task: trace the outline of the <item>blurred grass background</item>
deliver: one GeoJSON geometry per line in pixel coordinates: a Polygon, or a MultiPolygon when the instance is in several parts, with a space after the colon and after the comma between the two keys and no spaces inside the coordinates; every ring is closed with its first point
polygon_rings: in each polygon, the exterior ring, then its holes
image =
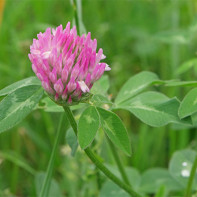
{"type": "MultiPolygon", "coordinates": [[[[149,70],[157,73],[161,79],[180,78],[184,80],[196,80],[197,74],[196,69],[192,69],[182,75],[177,74],[177,69],[185,62],[196,57],[197,35],[197,1],[192,0],[82,0],[83,19],[86,29],[92,33],[92,37],[98,39],[98,47],[102,47],[107,58],[106,62],[113,68],[109,73],[111,86],[110,93],[114,98],[121,86],[133,75],[143,70],[149,70]]],[[[27,55],[32,41],[40,31],[44,31],[49,26],[53,27],[63,24],[64,28],[68,21],[72,21],[74,13],[69,0],[0,0],[0,89],[14,82],[33,75],[30,62],[27,55]]],[[[21,124],[0,136],[0,154],[15,155],[6,159],[0,159],[0,195],[5,196],[35,196],[34,173],[38,171],[45,171],[49,158],[54,140],[59,114],[55,113],[50,114],[37,110],[26,118],[21,124]],[[18,167],[16,157],[20,162],[24,160],[34,169],[29,171],[18,167]]],[[[195,129],[185,129],[177,130],[170,126],[163,128],[152,128],[143,124],[128,112],[119,111],[119,114],[127,126],[132,141],[133,153],[132,159],[121,155],[125,164],[137,168],[140,172],[153,167],[167,167],[170,158],[174,151],[188,147],[196,147],[196,141],[197,135],[195,129]]],[[[70,156],[70,149],[65,143],[65,139],[62,139],[62,147],[56,159],[54,176],[65,196],[97,196],[96,176],[97,172],[79,149],[75,157],[70,156]]],[[[188,88],[177,89],[160,87],[159,90],[172,97],[176,95],[182,99],[188,88]]],[[[107,162],[113,163],[110,153],[105,151],[105,143],[98,149],[107,162]]],[[[64,130],[68,127],[67,120],[65,120],[64,130]]]]}

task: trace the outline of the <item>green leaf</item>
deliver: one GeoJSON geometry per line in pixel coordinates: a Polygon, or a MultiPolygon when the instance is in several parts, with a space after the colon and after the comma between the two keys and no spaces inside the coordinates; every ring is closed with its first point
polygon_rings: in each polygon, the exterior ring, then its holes
{"type": "Polygon", "coordinates": [[[66,140],[72,151],[71,150],[71,155],[74,156],[78,147],[77,137],[76,136],[72,128],[69,128],[66,133],[66,140]]]}
{"type": "Polygon", "coordinates": [[[176,74],[179,75],[186,72],[187,71],[193,67],[197,65],[197,58],[192,58],[194,59],[190,59],[190,60],[183,63],[177,70],[176,74]]]}
{"type": "Polygon", "coordinates": [[[122,102],[136,95],[152,84],[157,81],[159,81],[159,79],[157,75],[151,72],[145,71],[142,72],[130,78],[123,86],[117,96],[115,100],[116,105],[117,104],[122,102]]]}
{"type": "Polygon", "coordinates": [[[9,94],[22,87],[33,85],[39,85],[37,86],[41,85],[41,83],[37,77],[30,77],[25,79],[24,79],[20,81],[14,83],[6,87],[1,90],[0,91],[0,96],[3,96],[9,94]]]}
{"type": "Polygon", "coordinates": [[[166,189],[165,185],[161,185],[158,190],[156,194],[155,193],[155,197],[166,197],[167,195],[166,189]]]}
{"type": "Polygon", "coordinates": [[[188,92],[188,93],[184,98],[180,105],[178,113],[180,118],[183,118],[191,115],[195,113],[196,111],[197,113],[197,88],[195,88],[188,92]]]}
{"type": "MultiPolygon", "coordinates": [[[[177,151],[173,154],[172,158],[170,161],[169,167],[169,171],[172,176],[176,181],[180,183],[183,188],[186,188],[187,183],[189,178],[191,169],[195,159],[197,153],[195,151],[188,149],[184,149],[186,150],[177,151]]],[[[197,171],[193,182],[193,189],[197,190],[197,186],[196,188],[197,182],[197,171]]]]}
{"type": "Polygon", "coordinates": [[[33,85],[24,87],[18,89],[10,94],[1,101],[0,106],[0,133],[11,128],[17,124],[25,118],[34,108],[41,98],[43,94],[43,89],[39,87],[41,86],[36,85],[33,85]]]}
{"type": "Polygon", "coordinates": [[[111,196],[116,197],[129,197],[130,195],[128,194],[122,189],[117,185],[114,183],[110,181],[107,181],[103,186],[100,192],[100,197],[113,197],[111,196]]]}
{"type": "Polygon", "coordinates": [[[95,107],[93,106],[89,106],[81,115],[78,124],[78,135],[79,145],[80,145],[82,149],[84,149],[90,145],[94,138],[98,129],[99,129],[99,115],[95,107]]]}
{"type": "Polygon", "coordinates": [[[22,168],[31,174],[34,175],[36,171],[29,165],[25,159],[21,157],[22,156],[16,153],[18,152],[10,151],[1,151],[0,154],[0,158],[7,160],[22,168]]]}
{"type": "Polygon", "coordinates": [[[155,92],[150,91],[148,92],[142,93],[131,99],[127,101],[121,103],[120,105],[116,106],[116,108],[124,109],[129,111],[142,121],[147,124],[154,127],[160,127],[172,122],[174,123],[185,124],[191,124],[191,120],[190,118],[184,119],[181,121],[178,116],[178,110],[180,103],[176,98],[172,98],[172,99],[169,98],[163,94],[155,92]]]}
{"type": "Polygon", "coordinates": [[[178,191],[182,189],[181,185],[175,180],[174,179],[170,174],[167,169],[159,168],[152,168],[154,169],[150,169],[144,172],[142,176],[141,175],[141,180],[140,191],[142,191],[146,193],[156,193],[163,184],[167,190],[170,191],[178,191]]]}
{"type": "MultiPolygon", "coordinates": [[[[141,180],[141,176],[139,172],[136,168],[129,167],[125,167],[125,170],[128,177],[130,183],[134,189],[134,190],[138,191],[140,186],[141,180]]],[[[110,164],[106,164],[107,168],[111,170],[110,171],[114,174],[119,178],[122,179],[122,177],[118,168],[119,167],[110,164]]]]}
{"type": "Polygon", "coordinates": [[[121,120],[116,114],[110,111],[105,110],[101,108],[97,107],[97,109],[100,115],[101,119],[101,125],[103,129],[111,141],[119,148],[125,153],[130,156],[131,154],[131,146],[130,142],[126,129],[121,120]]]}
{"type": "MultiPolygon", "coordinates": [[[[62,195],[58,184],[56,180],[52,179],[51,182],[49,192],[47,196],[48,197],[62,197],[62,195]]],[[[46,174],[42,172],[38,172],[40,173],[36,173],[35,179],[35,183],[37,196],[40,196],[41,189],[45,179],[46,174]]]]}
{"type": "Polygon", "coordinates": [[[196,128],[197,126],[197,112],[191,115],[192,122],[193,124],[191,128],[196,128]]]}
{"type": "Polygon", "coordinates": [[[176,86],[174,87],[178,86],[182,87],[189,86],[197,86],[197,81],[165,81],[165,86],[174,86],[172,87],[176,86]]]}
{"type": "Polygon", "coordinates": [[[94,95],[93,95],[91,99],[91,102],[96,106],[101,106],[105,104],[112,106],[111,105],[113,104],[106,96],[98,94],[94,95]]]}
{"type": "Polygon", "coordinates": [[[109,77],[107,75],[103,75],[99,80],[95,82],[91,90],[91,93],[96,94],[106,95],[106,94],[108,90],[110,85],[109,82],[109,77]]]}
{"type": "Polygon", "coordinates": [[[125,167],[126,173],[129,179],[129,181],[133,188],[138,191],[140,184],[141,180],[141,176],[138,170],[138,169],[130,167],[126,167],[126,169],[125,167]]]}

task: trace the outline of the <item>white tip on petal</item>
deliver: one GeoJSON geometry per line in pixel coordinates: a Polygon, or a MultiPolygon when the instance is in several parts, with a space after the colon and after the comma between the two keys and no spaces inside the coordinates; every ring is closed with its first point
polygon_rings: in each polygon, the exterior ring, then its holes
{"type": "Polygon", "coordinates": [[[51,51],[47,51],[42,54],[42,55],[44,59],[48,59],[51,53],[51,51]]]}
{"type": "Polygon", "coordinates": [[[52,33],[54,37],[56,33],[56,30],[53,28],[52,29],[52,33]]]}
{"type": "Polygon", "coordinates": [[[78,81],[78,83],[81,89],[84,93],[87,92],[89,92],[89,88],[88,87],[85,83],[84,81],[78,81]]]}
{"type": "Polygon", "coordinates": [[[111,69],[108,64],[106,64],[105,69],[105,71],[110,71],[111,69]]]}
{"type": "Polygon", "coordinates": [[[35,55],[40,55],[40,50],[32,49],[31,48],[31,53],[35,55]]]}
{"type": "Polygon", "coordinates": [[[103,54],[102,53],[101,60],[106,58],[107,57],[103,54]]]}

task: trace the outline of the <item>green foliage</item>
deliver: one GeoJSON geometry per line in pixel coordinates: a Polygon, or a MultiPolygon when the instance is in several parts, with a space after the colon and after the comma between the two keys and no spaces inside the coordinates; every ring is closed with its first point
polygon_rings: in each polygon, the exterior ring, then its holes
{"type": "Polygon", "coordinates": [[[0,96],[3,96],[11,93],[20,88],[32,85],[39,85],[37,86],[41,85],[41,84],[38,78],[36,77],[31,77],[24,79],[20,81],[14,83],[6,87],[1,90],[0,91],[0,96]]]}
{"type": "MultiPolygon", "coordinates": [[[[128,177],[129,181],[133,188],[137,191],[140,189],[141,179],[141,175],[137,169],[132,167],[125,167],[125,171],[128,177]]],[[[121,177],[120,172],[118,170],[116,166],[112,165],[107,165],[107,166],[116,176],[121,177]]]]}
{"type": "Polygon", "coordinates": [[[71,155],[74,156],[77,150],[78,146],[77,137],[74,132],[72,128],[69,128],[66,133],[66,139],[67,143],[70,147],[72,151],[71,150],[71,155]]]}
{"type": "MultiPolygon", "coordinates": [[[[169,165],[169,169],[159,168],[154,168],[146,170],[141,176],[135,169],[129,168],[126,169],[127,174],[134,188],[135,188],[143,194],[152,194],[157,193],[158,196],[166,196],[166,193],[173,194],[173,192],[182,191],[184,190],[188,181],[189,175],[191,168],[196,156],[196,152],[189,149],[179,151],[175,152],[170,161],[169,165]]],[[[107,181],[104,185],[101,191],[101,195],[105,196],[114,193],[114,194],[118,193],[120,195],[127,196],[127,194],[115,185],[114,183],[107,181]]],[[[195,181],[193,185],[193,190],[196,190],[197,180],[197,172],[195,176],[195,181]]],[[[118,171],[115,168],[111,167],[113,172],[118,175],[118,171]]]]}
{"type": "MultiPolygon", "coordinates": [[[[61,191],[58,184],[56,180],[52,179],[48,195],[46,196],[51,197],[62,197],[61,191]]],[[[35,179],[35,184],[37,196],[40,196],[41,188],[42,185],[45,179],[46,174],[43,172],[38,172],[37,174],[36,172],[35,179]]]]}
{"type": "Polygon", "coordinates": [[[27,86],[17,89],[2,100],[0,104],[0,110],[1,114],[0,119],[0,132],[2,132],[11,128],[23,120],[35,107],[41,98],[43,94],[43,91],[41,87],[37,85],[30,85],[32,86],[27,86]]]}
{"type": "Polygon", "coordinates": [[[197,113],[197,88],[196,88],[194,89],[193,89],[186,95],[181,103],[178,113],[179,113],[180,118],[183,118],[191,115],[195,113],[196,111],[197,113]]]}
{"type": "Polygon", "coordinates": [[[142,121],[151,126],[158,127],[160,127],[172,122],[176,123],[187,124],[191,124],[191,122],[190,118],[180,121],[179,117],[178,116],[178,111],[177,113],[180,104],[178,100],[175,98],[169,99],[171,98],[169,98],[163,94],[157,92],[153,92],[149,91],[151,92],[146,92],[141,94],[122,103],[116,106],[116,108],[120,108],[123,109],[128,110],[132,113],[142,121]]]}
{"type": "Polygon", "coordinates": [[[117,115],[112,112],[99,107],[95,108],[94,106],[90,106],[81,114],[78,125],[78,140],[81,147],[83,149],[87,148],[92,142],[95,137],[100,125],[109,138],[114,144],[115,145],[128,155],[131,155],[131,149],[130,142],[126,129],[123,124],[121,120],[117,115]]]}
{"type": "MultiPolygon", "coordinates": [[[[79,33],[80,35],[85,34],[87,33],[86,29],[83,23],[82,16],[82,4],[81,0],[75,0],[71,1],[73,5],[73,9],[76,10],[78,22],[79,29],[79,33]]],[[[73,21],[73,25],[76,25],[76,21],[74,19],[73,21]]]]}
{"type": "Polygon", "coordinates": [[[163,197],[167,196],[166,193],[167,193],[165,189],[165,186],[160,186],[160,187],[155,196],[156,197],[163,197]]]}
{"type": "MultiPolygon", "coordinates": [[[[169,170],[172,177],[184,188],[186,188],[187,183],[190,175],[190,172],[196,156],[197,155],[196,151],[190,150],[191,149],[188,149],[184,150],[178,151],[174,153],[169,165],[169,170]]],[[[197,190],[197,186],[196,188],[197,182],[197,173],[196,171],[194,179],[193,188],[195,190],[197,190]]]]}
{"type": "Polygon", "coordinates": [[[169,81],[165,82],[166,87],[167,86],[171,86],[178,87],[181,86],[179,87],[192,86],[197,86],[197,81],[179,81],[171,80],[173,81],[169,81]]]}
{"type": "Polygon", "coordinates": [[[168,191],[178,191],[182,189],[183,189],[179,183],[173,178],[167,169],[157,168],[152,168],[154,169],[150,169],[143,173],[143,174],[141,178],[142,181],[141,182],[140,190],[146,193],[156,193],[158,189],[162,186],[165,186],[165,189],[168,191]]]}
{"type": "Polygon", "coordinates": [[[108,90],[110,85],[109,82],[109,77],[107,75],[103,75],[99,80],[95,82],[91,90],[91,91],[93,94],[97,94],[106,95],[106,94],[108,90]]]}
{"type": "Polygon", "coordinates": [[[185,62],[181,65],[180,66],[176,72],[177,74],[178,75],[182,74],[190,70],[191,70],[191,68],[195,67],[197,64],[197,58],[192,58],[194,59],[191,59],[185,62]]]}
{"type": "Polygon", "coordinates": [[[129,197],[129,194],[128,194],[122,189],[117,186],[117,185],[110,181],[108,181],[103,185],[100,195],[100,197],[107,197],[111,196],[118,197],[129,197]]]}
{"type": "MultiPolygon", "coordinates": [[[[192,99],[195,100],[195,90],[190,90],[188,86],[196,87],[197,83],[196,54],[197,39],[196,6],[195,0],[167,1],[141,1],[137,0],[129,1],[105,1],[95,0],[93,1],[82,1],[82,5],[78,4],[80,32],[86,32],[82,23],[86,24],[86,29],[92,33],[92,38],[96,38],[98,42],[98,48],[102,47],[107,58],[103,61],[108,63],[112,69],[93,86],[92,93],[97,95],[93,96],[91,102],[94,106],[105,107],[112,109],[119,108],[120,104],[124,104],[123,109],[129,110],[131,114],[121,110],[116,111],[123,121],[132,140],[132,149],[134,153],[131,159],[120,152],[121,159],[124,165],[133,166],[136,174],[127,172],[131,183],[135,189],[144,191],[143,196],[148,197],[152,196],[159,197],[184,196],[184,189],[189,178],[181,176],[181,165],[186,160],[191,167],[194,158],[189,156],[196,152],[187,150],[185,154],[175,151],[189,147],[196,150],[196,114],[192,99]],[[155,77],[155,81],[145,76],[133,81],[126,91],[132,91],[131,97],[123,96],[118,92],[122,86],[130,77],[134,78],[136,73],[143,74],[142,70],[149,70],[157,74],[162,81],[155,77]],[[126,102],[135,101],[135,106],[139,100],[139,105],[159,109],[159,114],[140,108],[133,108],[126,106],[126,102]],[[140,95],[147,96],[147,92],[141,93],[147,89],[162,92],[164,99],[154,99],[156,92],[150,97],[142,99],[140,95]],[[154,128],[148,126],[163,125],[177,121],[179,129],[177,132],[171,124],[166,127],[154,128]],[[171,162],[175,162],[173,169],[167,171],[167,165],[174,152],[171,162]],[[187,100],[186,98],[192,91],[193,95],[187,100]],[[175,182],[182,186],[176,189],[175,182]],[[109,90],[108,75],[110,79],[111,86],[109,90]],[[106,93],[110,93],[111,102],[106,93]],[[183,99],[181,103],[175,97],[183,99]],[[190,116],[192,116],[193,125],[191,125],[190,116]],[[120,102],[114,98],[118,95],[120,102]],[[142,120],[138,121],[133,115],[142,120]],[[160,182],[167,185],[163,187],[160,182]],[[190,126],[185,128],[185,123],[190,126]],[[116,101],[114,106],[112,100],[116,101]],[[170,109],[170,113],[165,112],[170,109]],[[160,86],[151,86],[155,84],[160,86]]],[[[49,159],[50,151],[54,142],[55,130],[59,113],[64,110],[53,102],[46,96],[39,104],[32,109],[33,113],[23,120],[18,127],[12,127],[12,132],[2,132],[0,136],[0,196],[38,196],[44,178],[44,174],[41,182],[37,181],[37,188],[34,182],[34,177],[29,172],[45,170],[49,159]],[[16,133],[20,140],[16,140],[16,133]],[[12,149],[15,153],[8,151],[12,149]]],[[[48,27],[55,27],[62,23],[64,27],[68,21],[72,21],[74,13],[69,0],[52,1],[37,1],[33,0],[21,1],[6,0],[0,31],[0,90],[0,95],[4,96],[9,95],[5,99],[19,88],[30,85],[41,85],[35,77],[30,77],[6,88],[1,89],[9,84],[33,75],[30,63],[28,59],[29,47],[38,32],[43,32],[48,27]],[[35,83],[30,81],[26,83],[30,79],[35,79],[35,83]]],[[[61,145],[57,154],[54,169],[54,178],[51,185],[51,190],[58,192],[49,192],[50,196],[87,197],[98,196],[127,195],[113,184],[106,180],[104,176],[98,172],[80,150],[74,155],[77,145],[77,140],[72,130],[68,130],[66,136],[66,144],[61,145]],[[70,156],[71,152],[75,157],[70,156]]],[[[97,153],[103,157],[106,164],[111,164],[110,171],[114,166],[114,162],[106,148],[103,132],[97,132],[96,143],[92,146],[97,153]]],[[[72,107],[77,120],[88,104],[82,104],[72,107]]],[[[20,117],[15,112],[14,120],[20,117]]],[[[0,111],[0,116],[5,115],[4,111],[0,111]]],[[[196,190],[191,194],[196,197],[196,190]]],[[[66,120],[63,125],[68,127],[66,120]]],[[[197,186],[195,177],[195,183],[193,187],[197,186]]]]}
{"type": "Polygon", "coordinates": [[[116,98],[115,103],[118,104],[127,100],[131,98],[139,93],[155,82],[159,81],[159,79],[156,74],[150,72],[144,71],[130,78],[123,86],[119,92],[116,98]]]}
{"type": "Polygon", "coordinates": [[[125,153],[128,155],[131,155],[131,147],[130,142],[126,129],[121,120],[117,115],[112,112],[108,111],[98,107],[97,109],[99,113],[101,120],[101,125],[103,129],[111,141],[119,148],[125,153]]]}
{"type": "Polygon", "coordinates": [[[114,104],[105,96],[98,94],[96,94],[92,96],[91,101],[93,104],[93,105],[97,106],[101,106],[100,107],[104,105],[104,104],[108,104],[110,106],[114,104]]]}
{"type": "Polygon", "coordinates": [[[99,128],[99,123],[100,123],[99,119],[99,115],[95,107],[94,106],[90,106],[82,113],[80,119],[79,118],[78,129],[78,137],[79,143],[82,149],[84,149],[89,146],[92,142],[99,128]]]}
{"type": "Polygon", "coordinates": [[[21,158],[23,157],[15,152],[11,151],[3,151],[5,152],[0,152],[0,158],[7,160],[13,163],[22,168],[31,174],[34,175],[36,171],[30,166],[24,158],[21,158]]]}

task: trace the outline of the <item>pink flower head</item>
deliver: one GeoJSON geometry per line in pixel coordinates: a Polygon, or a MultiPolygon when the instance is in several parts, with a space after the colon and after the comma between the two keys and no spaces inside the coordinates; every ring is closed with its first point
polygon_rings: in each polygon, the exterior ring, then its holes
{"type": "Polygon", "coordinates": [[[87,35],[78,36],[75,25],[71,30],[70,27],[70,23],[69,21],[65,29],[62,28],[62,24],[55,29],[47,28],[45,32],[37,35],[38,39],[33,39],[33,43],[30,47],[30,51],[29,58],[32,63],[32,68],[34,72],[42,83],[42,85],[45,90],[53,100],[60,104],[70,104],[78,103],[83,97],[86,98],[94,82],[98,80],[103,75],[104,71],[109,71],[110,67],[105,63],[100,63],[101,60],[105,58],[105,56],[102,49],[99,49],[96,53],[97,43],[97,39],[92,40],[90,31],[87,35]]]}

